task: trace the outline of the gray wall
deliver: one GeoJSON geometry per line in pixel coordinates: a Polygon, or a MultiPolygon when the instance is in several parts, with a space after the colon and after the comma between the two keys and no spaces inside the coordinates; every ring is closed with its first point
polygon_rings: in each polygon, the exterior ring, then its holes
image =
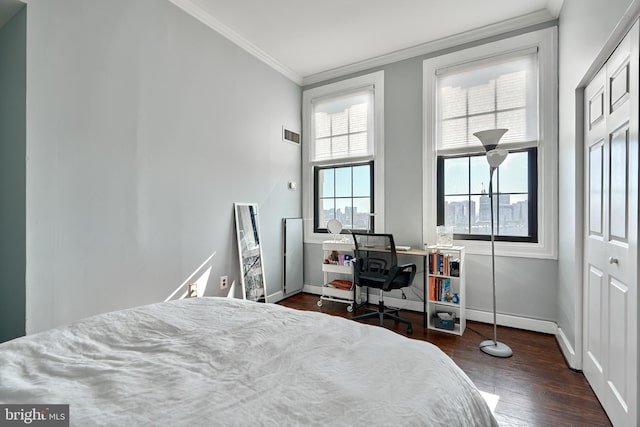
{"type": "MultiPolygon", "coordinates": [[[[429,58],[499,39],[499,36],[395,63],[357,74],[363,74],[382,69],[385,74],[385,123],[385,231],[393,233],[397,243],[422,248],[422,207],[423,189],[422,185],[423,101],[423,61],[429,58]]],[[[557,261],[521,258],[496,257],[497,312],[544,320],[556,320],[557,261]]],[[[490,257],[475,255],[467,255],[466,284],[466,307],[488,312],[492,310],[490,257]]],[[[305,243],[305,284],[320,286],[323,281],[321,266],[323,255],[320,244],[305,243]]],[[[413,259],[419,266],[420,272],[406,298],[418,301],[423,299],[421,260],[413,259]]],[[[509,34],[514,35],[554,25],[555,21],[509,34]]],[[[333,80],[304,87],[306,89],[338,80],[333,80]]]]}
{"type": "Polygon", "coordinates": [[[281,141],[281,125],[300,129],[301,91],[299,87],[169,2],[153,0],[30,0],[27,27],[27,208],[27,333],[32,333],[93,314],[163,300],[195,272],[193,281],[208,282],[207,295],[223,295],[218,283],[221,274],[239,282],[239,272],[232,202],[255,202],[259,204],[268,293],[273,293],[282,288],[282,218],[301,216],[301,192],[287,189],[288,180],[300,182],[300,147],[281,141]],[[200,267],[215,252],[213,259],[200,267]]]}
{"type": "MultiPolygon", "coordinates": [[[[559,20],[559,231],[559,261],[518,258],[497,257],[496,264],[498,284],[509,282],[510,286],[497,290],[498,312],[539,319],[556,320],[573,349],[579,352],[581,328],[582,222],[582,141],[576,137],[576,103],[575,90],[632,0],[565,0],[559,20]]],[[[421,246],[421,190],[422,92],[422,61],[428,57],[452,51],[447,51],[390,64],[380,68],[385,70],[385,109],[386,203],[386,230],[398,235],[397,241],[414,246],[421,246]]],[[[490,278],[485,267],[486,259],[481,256],[467,256],[467,307],[488,311],[491,306],[486,286],[490,278]]],[[[305,283],[315,285],[323,283],[319,264],[323,253],[317,244],[306,243],[305,248],[305,283]]],[[[420,286],[414,287],[413,299],[421,291],[420,286]]],[[[415,280],[420,285],[421,276],[415,280]]]]}
{"type": "Polygon", "coordinates": [[[26,168],[25,164],[26,134],[26,7],[25,6],[0,29],[0,228],[0,342],[8,340],[25,334],[25,190],[26,168]]]}
{"type": "Polygon", "coordinates": [[[565,0],[560,14],[559,37],[560,42],[559,61],[559,192],[561,196],[559,202],[559,244],[558,291],[556,296],[558,303],[558,324],[574,349],[580,352],[576,345],[582,332],[581,318],[582,236],[583,200],[582,196],[583,186],[582,142],[576,134],[576,97],[575,90],[626,10],[632,2],[631,0],[613,0],[604,2],[600,0],[565,0]]]}

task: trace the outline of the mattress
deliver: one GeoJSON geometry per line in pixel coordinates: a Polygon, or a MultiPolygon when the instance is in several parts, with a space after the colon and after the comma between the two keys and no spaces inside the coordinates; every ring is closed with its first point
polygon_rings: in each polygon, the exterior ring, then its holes
{"type": "Polygon", "coordinates": [[[0,404],[69,404],[70,425],[140,426],[153,425],[190,426],[325,426],[492,426],[497,424],[481,395],[469,378],[447,355],[430,343],[407,338],[386,329],[316,312],[300,311],[277,305],[223,298],[212,297],[177,300],[98,315],[61,327],[0,344],[0,404]]]}

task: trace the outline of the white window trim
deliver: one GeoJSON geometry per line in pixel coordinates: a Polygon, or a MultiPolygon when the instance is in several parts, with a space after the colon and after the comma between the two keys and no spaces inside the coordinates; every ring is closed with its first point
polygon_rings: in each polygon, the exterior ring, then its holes
{"type": "MultiPolygon", "coordinates": [[[[539,102],[538,187],[538,243],[504,242],[495,242],[496,255],[531,258],[554,259],[558,258],[558,110],[557,106],[558,92],[557,61],[557,28],[553,27],[509,38],[425,60],[423,64],[423,106],[424,110],[423,135],[423,242],[436,242],[437,205],[436,200],[437,172],[436,133],[436,71],[443,68],[460,65],[516,50],[533,47],[538,47],[539,75],[538,97],[539,102]]],[[[461,240],[454,243],[466,247],[466,253],[488,255],[492,254],[489,241],[461,240]]]]}
{"type": "MultiPolygon", "coordinates": [[[[384,232],[384,225],[385,221],[384,214],[384,70],[310,89],[303,92],[303,139],[302,143],[303,169],[302,177],[303,183],[303,201],[304,239],[305,243],[319,243],[331,237],[325,233],[314,233],[314,203],[313,172],[310,149],[310,129],[312,109],[312,100],[316,98],[336,95],[374,84],[374,192],[375,232],[384,232]]],[[[359,159],[346,159],[341,164],[346,164],[350,162],[355,162],[359,159]]],[[[339,164],[339,160],[331,163],[339,164]]]]}

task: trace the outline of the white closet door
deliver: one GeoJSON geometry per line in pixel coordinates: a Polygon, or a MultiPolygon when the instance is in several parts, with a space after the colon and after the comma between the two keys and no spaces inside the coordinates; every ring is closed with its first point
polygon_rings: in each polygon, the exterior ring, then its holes
{"type": "Polygon", "coordinates": [[[638,21],[585,91],[585,143],[584,147],[585,183],[584,285],[583,368],[585,375],[615,426],[635,426],[637,422],[637,315],[638,169],[638,61],[638,21]]]}

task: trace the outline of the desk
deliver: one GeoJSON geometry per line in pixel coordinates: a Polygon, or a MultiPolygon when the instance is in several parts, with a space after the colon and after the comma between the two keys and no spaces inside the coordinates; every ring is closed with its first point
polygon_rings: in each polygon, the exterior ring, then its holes
{"type": "MultiPolygon", "coordinates": [[[[427,300],[428,296],[427,290],[428,262],[429,251],[412,248],[408,250],[396,250],[396,256],[407,256],[422,257],[423,261],[423,305],[424,327],[428,328],[427,300]]],[[[375,252],[389,252],[389,250],[378,247],[373,247],[369,248],[365,247],[361,249],[363,250],[375,252]]],[[[356,309],[366,304],[355,305],[355,310],[356,309]]],[[[368,290],[367,292],[367,300],[368,298],[368,290]]]]}
{"type": "Polygon", "coordinates": [[[428,296],[427,289],[427,278],[428,274],[427,270],[428,266],[428,257],[430,252],[425,250],[412,248],[412,249],[400,251],[397,250],[396,253],[399,257],[404,255],[422,257],[423,261],[423,305],[424,327],[427,328],[428,326],[427,301],[428,296]]]}

